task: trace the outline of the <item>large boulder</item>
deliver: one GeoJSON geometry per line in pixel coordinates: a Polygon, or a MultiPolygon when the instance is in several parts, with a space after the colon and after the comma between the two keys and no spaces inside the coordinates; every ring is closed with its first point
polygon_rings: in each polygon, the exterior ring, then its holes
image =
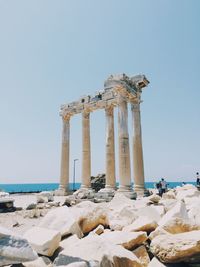
{"type": "Polygon", "coordinates": [[[147,267],[150,262],[150,259],[145,246],[143,245],[139,247],[134,250],[133,251],[134,255],[135,254],[142,264],[143,267],[147,267]]]}
{"type": "Polygon", "coordinates": [[[84,238],[79,240],[66,248],[62,251],[60,253],[54,262],[54,266],[62,266],[62,265],[66,266],[70,259],[76,262],[84,261],[89,262],[94,261],[99,262],[101,267],[128,267],[126,266],[133,267],[143,267],[139,260],[132,252],[127,250],[121,246],[112,243],[97,235],[89,235],[84,238]]]}
{"type": "Polygon", "coordinates": [[[176,234],[159,235],[154,238],[151,243],[150,247],[151,251],[154,255],[154,256],[158,257],[160,261],[167,263],[180,262],[186,260],[190,257],[193,257],[200,254],[200,230],[198,231],[192,231],[184,233],[176,234]]]}
{"type": "Polygon", "coordinates": [[[12,264],[16,264],[28,261],[32,261],[38,258],[37,254],[32,248],[26,239],[17,236],[12,232],[2,227],[0,227],[0,266],[3,266],[12,264]]]}
{"type": "Polygon", "coordinates": [[[152,219],[146,216],[141,216],[137,218],[133,223],[129,225],[124,227],[122,231],[130,232],[139,231],[144,231],[148,233],[152,232],[153,231],[157,228],[158,224],[152,219]]]}
{"type": "Polygon", "coordinates": [[[162,199],[176,199],[176,196],[174,191],[170,190],[169,191],[165,193],[162,195],[162,199]]]}
{"type": "Polygon", "coordinates": [[[160,199],[159,205],[163,205],[163,206],[165,210],[165,212],[169,211],[170,209],[174,207],[177,203],[177,200],[175,199],[162,199],[161,201],[160,199]]]}
{"type": "Polygon", "coordinates": [[[158,225],[161,226],[165,224],[167,224],[165,223],[175,217],[180,218],[187,220],[189,219],[186,208],[185,204],[181,201],[178,201],[175,206],[171,209],[159,220],[158,225]]]}
{"type": "Polygon", "coordinates": [[[63,206],[55,209],[48,212],[45,217],[41,220],[38,226],[41,227],[56,230],[60,232],[62,236],[69,234],[76,234],[80,239],[83,235],[76,219],[69,208],[67,206],[63,206]]]}
{"type": "Polygon", "coordinates": [[[128,249],[132,249],[142,244],[147,240],[147,236],[145,232],[139,231],[141,232],[130,232],[116,231],[112,231],[114,232],[110,232],[101,234],[101,236],[104,240],[117,245],[121,245],[125,248],[128,249]]]}
{"type": "Polygon", "coordinates": [[[158,202],[162,199],[161,198],[160,196],[156,194],[153,194],[148,197],[148,198],[150,202],[155,203],[160,203],[158,202]]]}
{"type": "Polygon", "coordinates": [[[145,216],[154,221],[157,222],[161,219],[161,217],[159,213],[154,206],[146,206],[148,207],[144,207],[139,209],[135,212],[138,217],[143,216],[145,216]]]}
{"type": "Polygon", "coordinates": [[[71,212],[76,220],[83,234],[84,233],[88,233],[99,225],[108,226],[108,221],[107,210],[103,203],[101,204],[97,204],[89,201],[85,201],[71,208],[71,212]]]}
{"type": "Polygon", "coordinates": [[[120,193],[116,193],[114,197],[108,205],[108,218],[110,229],[115,230],[122,230],[123,227],[128,225],[132,223],[138,216],[136,214],[136,210],[133,203],[135,202],[132,200],[131,200],[122,194],[120,193]]]}
{"type": "Polygon", "coordinates": [[[38,227],[34,227],[30,229],[24,234],[24,237],[28,240],[31,245],[39,254],[48,256],[52,256],[55,251],[59,246],[59,243],[61,239],[61,235],[58,231],[46,228],[38,227]]]}
{"type": "Polygon", "coordinates": [[[177,192],[176,197],[178,200],[184,200],[187,196],[187,198],[189,197],[191,198],[196,197],[200,197],[200,191],[197,190],[197,188],[191,188],[193,189],[184,190],[177,192]]]}

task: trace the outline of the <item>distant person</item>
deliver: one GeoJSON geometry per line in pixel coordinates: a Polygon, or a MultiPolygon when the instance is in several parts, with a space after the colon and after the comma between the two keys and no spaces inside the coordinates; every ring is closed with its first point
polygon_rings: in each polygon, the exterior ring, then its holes
{"type": "Polygon", "coordinates": [[[184,182],[182,182],[182,186],[183,186],[187,183],[184,182]]]}
{"type": "Polygon", "coordinates": [[[196,182],[197,186],[200,186],[200,179],[198,171],[196,174],[196,182]]]}
{"type": "Polygon", "coordinates": [[[160,182],[160,196],[164,195],[162,194],[166,192],[167,188],[167,184],[165,180],[164,179],[163,177],[160,182]]]}

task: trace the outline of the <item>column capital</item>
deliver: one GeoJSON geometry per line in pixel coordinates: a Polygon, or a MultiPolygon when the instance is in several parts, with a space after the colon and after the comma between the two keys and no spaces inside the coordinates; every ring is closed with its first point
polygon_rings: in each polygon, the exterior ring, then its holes
{"type": "Polygon", "coordinates": [[[83,118],[88,119],[89,119],[90,115],[90,111],[86,110],[83,110],[82,114],[83,118]]]}
{"type": "Polygon", "coordinates": [[[64,122],[69,122],[71,117],[71,114],[66,114],[62,116],[63,123],[64,122]]]}
{"type": "Polygon", "coordinates": [[[110,116],[113,115],[114,107],[113,105],[109,105],[105,107],[105,111],[106,115],[110,116]]]}

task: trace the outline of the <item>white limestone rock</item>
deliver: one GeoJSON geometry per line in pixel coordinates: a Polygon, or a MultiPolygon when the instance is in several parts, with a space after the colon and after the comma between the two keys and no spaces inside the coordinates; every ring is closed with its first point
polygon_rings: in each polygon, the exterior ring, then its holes
{"type": "Polygon", "coordinates": [[[85,202],[79,204],[73,207],[71,207],[71,210],[70,210],[76,219],[77,222],[83,234],[84,233],[88,233],[94,229],[99,225],[108,226],[108,221],[107,210],[105,207],[104,203],[100,204],[93,203],[89,201],[85,201],[85,202]]]}
{"type": "Polygon", "coordinates": [[[104,231],[104,226],[102,225],[98,225],[98,227],[93,230],[93,234],[94,233],[98,235],[101,235],[104,231]]]}
{"type": "Polygon", "coordinates": [[[148,207],[144,207],[139,209],[134,213],[136,213],[138,217],[143,216],[145,216],[149,218],[150,219],[155,220],[153,221],[158,222],[161,218],[160,214],[158,212],[154,207],[155,206],[146,206],[148,207]]]}
{"type": "Polygon", "coordinates": [[[150,234],[149,239],[151,240],[157,236],[163,234],[175,234],[187,232],[196,230],[200,230],[200,226],[198,225],[193,224],[191,220],[186,220],[182,218],[176,217],[171,218],[171,219],[161,226],[157,227],[155,231],[150,234]]]}
{"type": "Polygon", "coordinates": [[[165,209],[163,205],[154,205],[153,208],[157,211],[161,218],[165,213],[165,209]]]}
{"type": "Polygon", "coordinates": [[[117,231],[112,231],[114,232],[103,233],[101,236],[104,240],[109,242],[113,244],[120,245],[127,249],[132,249],[144,243],[147,239],[147,235],[146,233],[141,231],[137,232],[133,232],[117,231]]]}
{"type": "Polygon", "coordinates": [[[24,234],[24,238],[26,238],[34,249],[38,252],[37,253],[48,256],[52,256],[55,251],[59,246],[59,243],[61,239],[61,235],[58,231],[50,229],[39,227],[34,227],[30,229],[24,234]]]}
{"type": "Polygon", "coordinates": [[[200,230],[198,231],[192,231],[184,233],[176,234],[159,235],[152,240],[150,247],[151,251],[154,255],[154,256],[158,257],[160,261],[167,263],[180,262],[185,260],[196,255],[199,255],[200,251],[200,230]]]}
{"type": "Polygon", "coordinates": [[[197,188],[191,188],[193,189],[184,190],[177,192],[176,197],[178,200],[184,200],[187,196],[187,198],[191,197],[190,198],[196,197],[200,197],[200,191],[197,190],[197,188]]]}
{"type": "Polygon", "coordinates": [[[139,231],[143,231],[149,233],[153,231],[157,228],[158,224],[152,219],[146,216],[140,216],[131,224],[127,226],[126,226],[121,230],[123,231],[130,232],[139,231]]]}
{"type": "Polygon", "coordinates": [[[153,257],[153,258],[148,265],[148,267],[182,267],[180,265],[174,264],[169,264],[171,265],[167,264],[167,265],[161,262],[155,257],[153,257]]]}
{"type": "Polygon", "coordinates": [[[150,262],[150,259],[146,249],[144,245],[143,245],[139,247],[134,250],[133,251],[133,252],[137,257],[140,261],[143,267],[147,267],[150,262]]]}
{"type": "Polygon", "coordinates": [[[48,197],[40,195],[37,195],[37,203],[47,203],[48,201],[48,197]]]}
{"type": "Polygon", "coordinates": [[[38,257],[36,253],[29,244],[27,240],[23,238],[17,236],[12,232],[6,229],[7,228],[0,227],[0,266],[3,266],[11,264],[16,264],[37,259],[38,257]]]}
{"type": "Polygon", "coordinates": [[[60,232],[62,236],[69,234],[76,234],[80,239],[83,235],[83,234],[74,216],[71,211],[67,206],[62,206],[64,207],[59,207],[53,210],[49,211],[46,215],[40,222],[38,226],[59,231],[60,232]]]}
{"type": "Polygon", "coordinates": [[[49,263],[46,263],[43,257],[40,257],[34,261],[26,262],[23,263],[23,266],[26,267],[53,267],[53,265],[50,261],[49,259],[49,263]]]}
{"type": "Polygon", "coordinates": [[[181,218],[187,220],[189,219],[186,208],[185,204],[181,201],[178,201],[176,205],[165,214],[161,219],[160,221],[159,219],[158,225],[161,226],[165,224],[167,224],[165,223],[175,217],[181,218]]]}
{"type": "Polygon", "coordinates": [[[175,199],[162,199],[159,203],[159,205],[163,205],[166,213],[168,211],[171,209],[177,204],[177,200],[175,199]]]}
{"type": "Polygon", "coordinates": [[[101,267],[110,267],[108,266],[117,267],[142,267],[142,265],[137,257],[131,252],[125,249],[121,246],[110,243],[108,240],[104,240],[101,236],[95,235],[88,235],[88,236],[69,246],[65,250],[61,251],[57,258],[56,258],[54,262],[54,266],[61,266],[61,263],[69,262],[69,260],[73,260],[74,262],[79,261],[86,261],[90,262],[92,261],[99,262],[101,267]]]}
{"type": "Polygon", "coordinates": [[[160,203],[158,202],[162,199],[161,198],[160,196],[156,194],[153,194],[148,197],[149,201],[153,202],[154,203],[160,203]]]}
{"type": "Polygon", "coordinates": [[[170,190],[169,191],[165,193],[162,195],[162,199],[176,199],[176,195],[175,195],[174,191],[170,190]]]}
{"type": "Polygon", "coordinates": [[[70,236],[60,242],[60,247],[64,249],[70,247],[68,246],[73,246],[75,243],[79,241],[79,237],[78,239],[77,235],[73,235],[71,236],[70,236]]]}
{"type": "Polygon", "coordinates": [[[37,195],[45,197],[49,200],[47,201],[50,202],[54,201],[54,196],[52,191],[43,191],[41,192],[37,195]]]}
{"type": "Polygon", "coordinates": [[[121,193],[116,193],[113,199],[108,204],[108,217],[109,225],[111,230],[122,230],[123,227],[128,225],[130,224],[138,217],[135,212],[136,210],[133,203],[135,202],[126,197],[121,193]]]}

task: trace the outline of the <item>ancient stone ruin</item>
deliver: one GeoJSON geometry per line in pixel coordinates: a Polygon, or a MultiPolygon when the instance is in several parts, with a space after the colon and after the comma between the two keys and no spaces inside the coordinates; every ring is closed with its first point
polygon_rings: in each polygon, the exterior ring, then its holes
{"type": "Polygon", "coordinates": [[[142,89],[150,83],[144,75],[138,75],[130,77],[124,74],[119,75],[112,75],[104,82],[104,89],[93,96],[88,95],[81,98],[77,101],[68,104],[62,105],[60,113],[63,122],[62,139],[61,167],[60,180],[60,185],[57,193],[64,196],[69,190],[69,167],[70,145],[70,120],[72,116],[81,113],[82,115],[82,173],[81,190],[90,190],[91,186],[91,170],[90,135],[90,113],[98,109],[104,109],[106,118],[106,181],[105,190],[116,190],[115,161],[114,134],[114,108],[118,107],[118,134],[119,138],[118,142],[119,148],[119,186],[118,191],[128,193],[132,191],[131,184],[131,175],[130,152],[129,144],[128,121],[128,104],[130,103],[132,112],[133,122],[133,165],[134,191],[140,193],[144,191],[144,173],[141,128],[140,107],[142,89]]]}

